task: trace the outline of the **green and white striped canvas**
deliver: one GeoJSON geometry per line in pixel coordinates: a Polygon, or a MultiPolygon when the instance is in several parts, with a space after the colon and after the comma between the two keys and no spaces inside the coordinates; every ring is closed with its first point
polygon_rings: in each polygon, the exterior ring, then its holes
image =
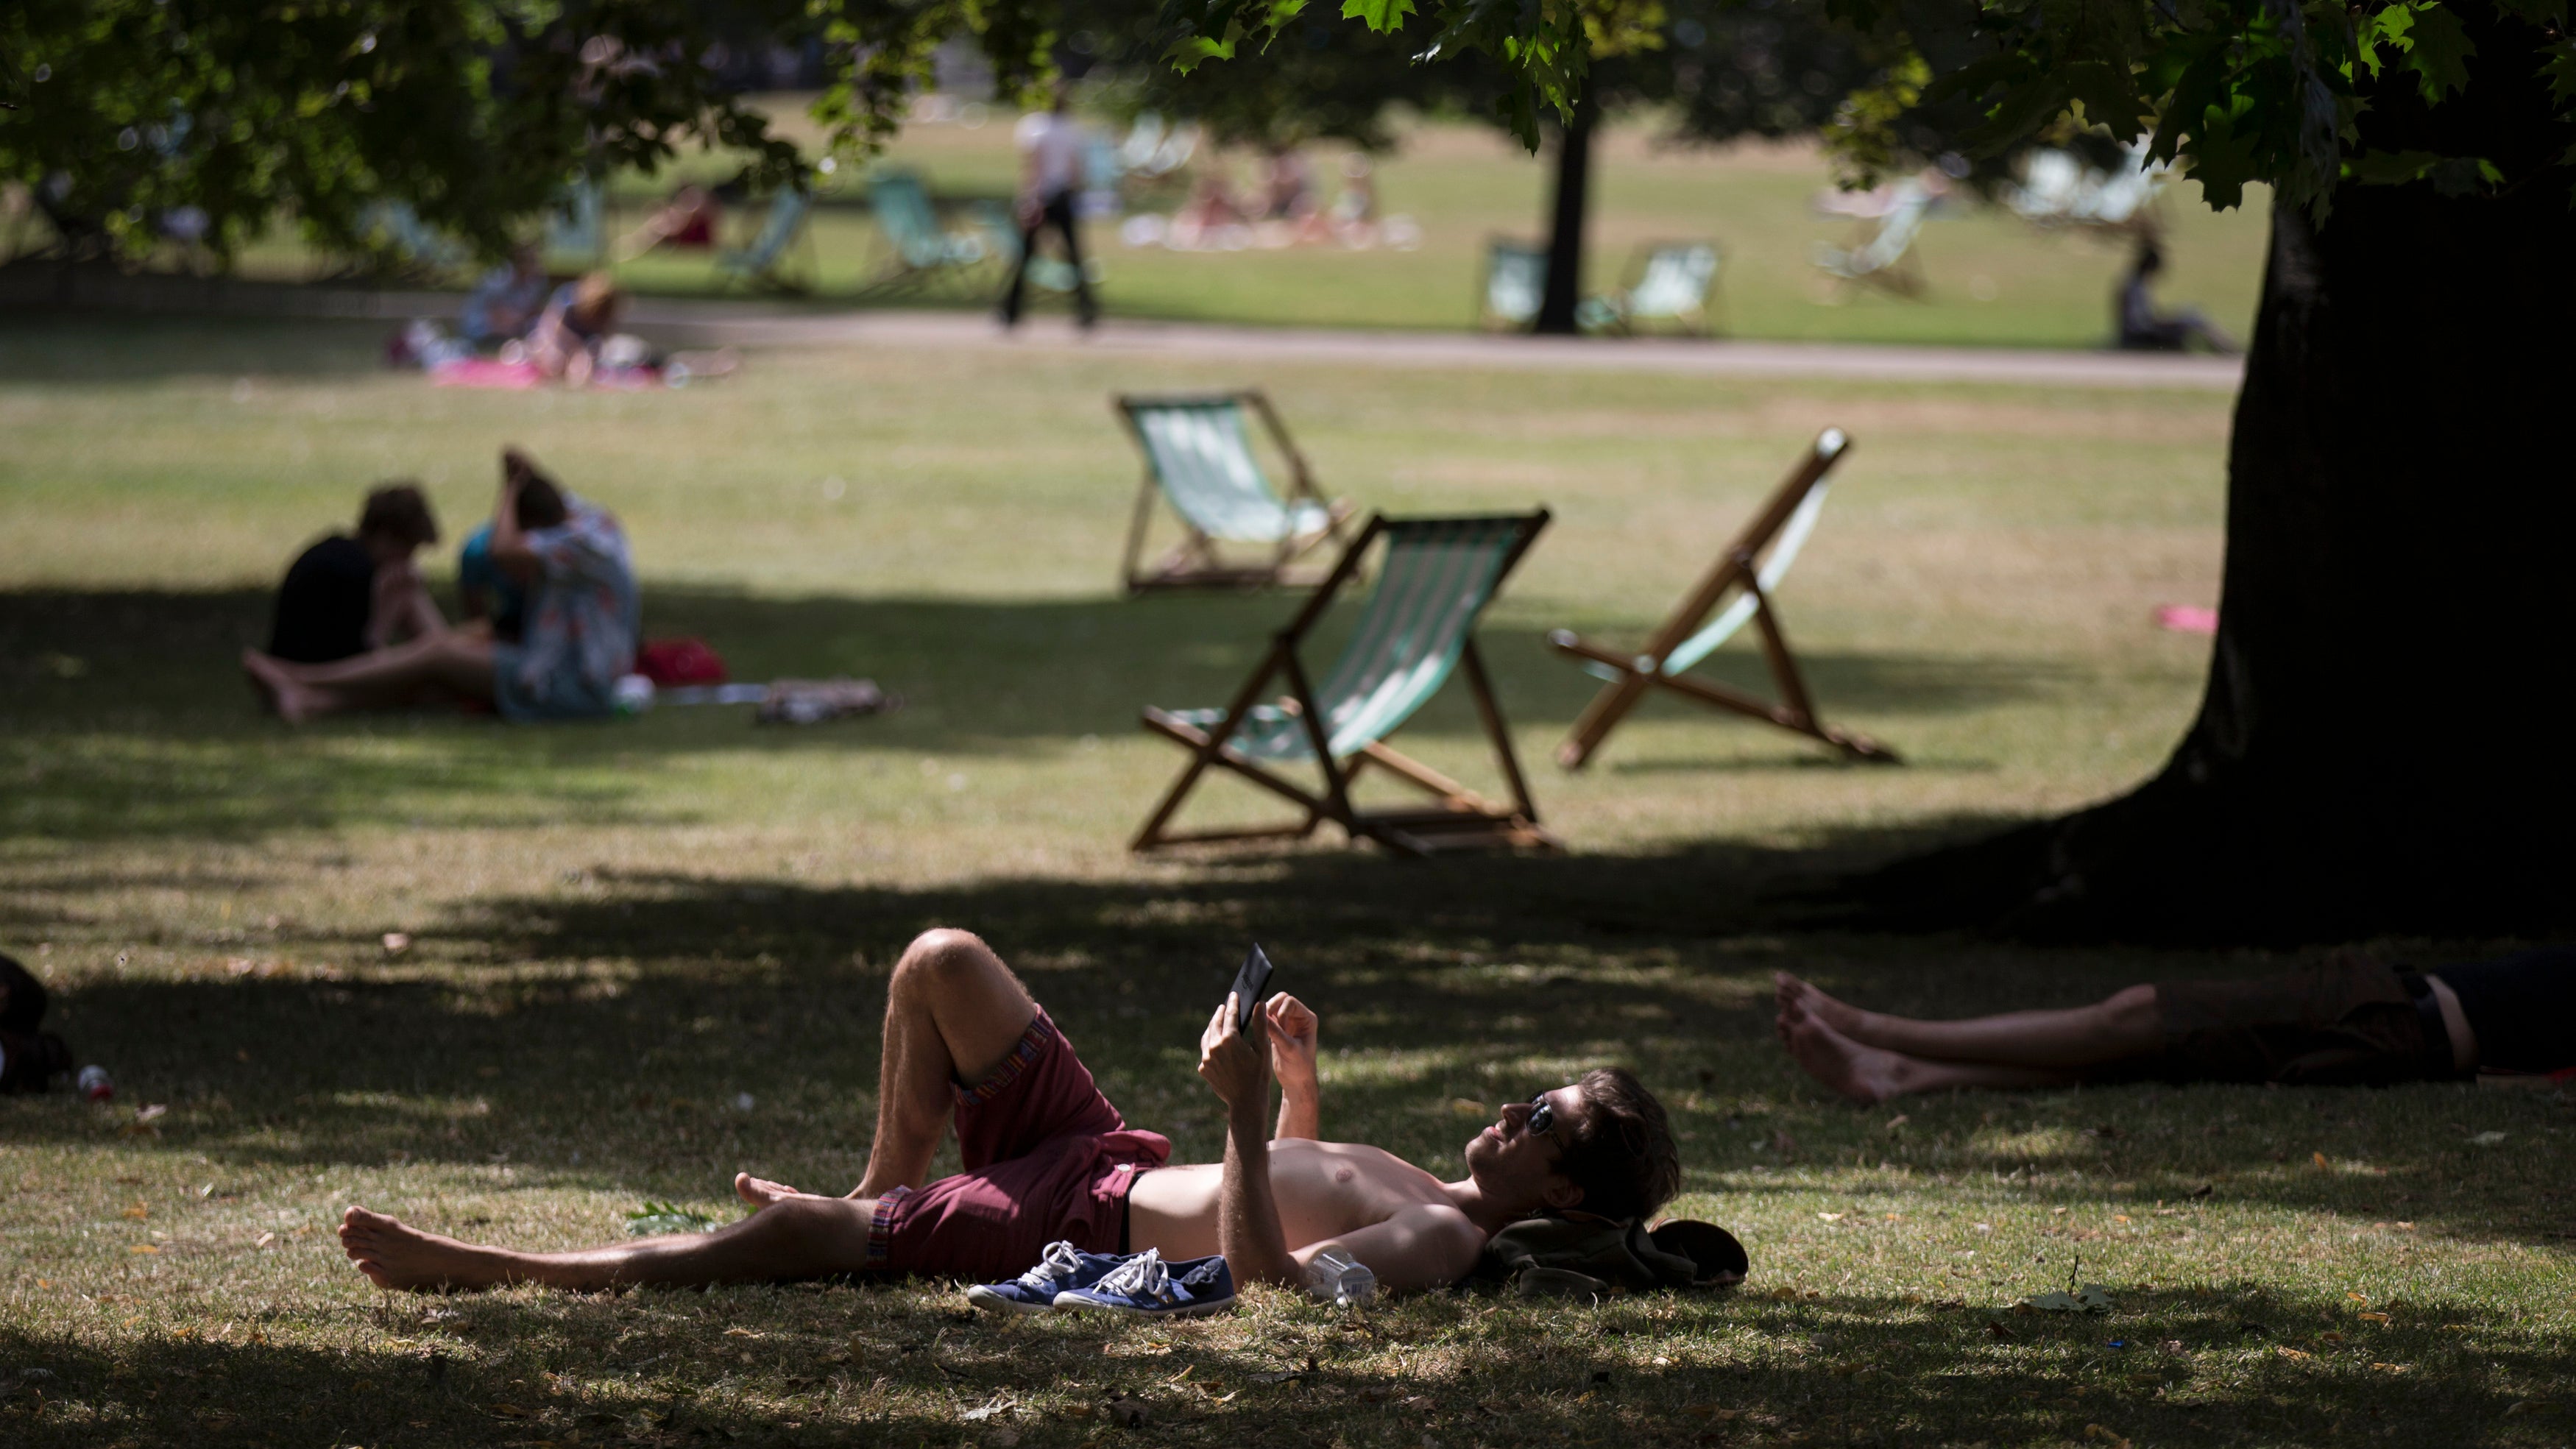
{"type": "Polygon", "coordinates": [[[1244,407],[1237,399],[1134,402],[1128,407],[1161,488],[1177,513],[1210,538],[1233,542],[1274,544],[1321,531],[1331,520],[1327,509],[1311,501],[1283,502],[1253,453],[1244,407]]]}

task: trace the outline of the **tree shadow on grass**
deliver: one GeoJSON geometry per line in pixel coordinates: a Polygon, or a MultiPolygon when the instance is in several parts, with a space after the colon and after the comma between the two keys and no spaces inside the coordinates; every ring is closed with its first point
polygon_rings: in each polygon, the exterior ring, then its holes
{"type": "MultiPolygon", "coordinates": [[[[2558,1347],[2454,1302],[2393,1305],[2386,1326],[2362,1326],[2345,1303],[2232,1287],[2206,1292],[2130,1290],[2103,1316],[2014,1315],[1865,1294],[1648,1294],[1589,1304],[1422,1294],[1357,1318],[1274,1300],[1245,1317],[1197,1324],[1119,1325],[1064,1317],[1004,1322],[957,1310],[953,1297],[878,1287],[809,1286],[593,1296],[519,1292],[504,1297],[385,1300],[356,1349],[294,1340],[263,1313],[203,1313],[187,1337],[51,1338],[0,1325],[0,1354],[19,1390],[0,1410],[15,1445],[270,1442],[279,1431],[345,1443],[490,1442],[769,1443],[851,1435],[898,1444],[1007,1429],[1023,1445],[1096,1443],[1114,1402],[1140,1409],[1147,1442],[1570,1444],[2093,1442],[2244,1444],[2389,1438],[2412,1445],[2487,1442],[2529,1383],[2551,1381],[2566,1366],[2558,1347]]],[[[2536,1435],[2564,1424],[2545,1405],[2536,1435]]]]}
{"type": "MultiPolygon", "coordinates": [[[[742,679],[849,674],[873,677],[908,701],[898,714],[810,729],[755,729],[749,707],[661,708],[638,720],[526,728],[446,712],[342,717],[292,732],[262,714],[237,665],[240,650],[264,640],[271,601],[259,590],[154,593],[24,590],[0,595],[0,777],[11,780],[0,829],[72,838],[200,835],[228,839],[403,815],[414,804],[461,824],[668,819],[639,782],[657,758],[709,751],[1024,754],[1137,731],[1141,706],[1222,703],[1240,684],[1296,601],[1282,596],[1144,600],[767,599],[729,590],[657,587],[648,594],[647,633],[708,638],[742,679]]],[[[1843,717],[1922,717],[1974,709],[2060,687],[2056,667],[2032,660],[1933,660],[1865,653],[1808,656],[1812,687],[1843,717]]],[[[1578,714],[1598,683],[1547,652],[1536,628],[1504,621],[1486,628],[1482,643],[1507,715],[1525,730],[1578,714]]],[[[1710,750],[1726,769],[1816,761],[1816,748],[1778,732],[1710,719],[1710,750]]],[[[1410,737],[1472,741],[1480,728],[1465,690],[1450,689],[1407,727],[1410,737]]],[[[1755,661],[1723,656],[1716,667],[1754,683],[1755,661]]]]}
{"type": "MultiPolygon", "coordinates": [[[[1870,1004],[1939,1003],[1944,1015],[2095,999],[2122,985],[2195,969],[2193,958],[2136,951],[2059,951],[1849,932],[1807,886],[1922,841],[1921,832],[1877,830],[1800,851],[1719,844],[1641,856],[1392,862],[1348,851],[1233,857],[1177,878],[1101,882],[1008,878],[921,889],[598,872],[557,893],[482,900],[417,930],[411,956],[388,962],[369,940],[270,932],[244,959],[308,962],[283,974],[92,982],[65,997],[84,1058],[111,1062],[133,1099],[171,1102],[158,1145],[249,1171],[399,1163],[480,1173],[501,1162],[527,1180],[642,1197],[717,1198],[737,1168],[836,1191],[859,1178],[867,1156],[885,975],[911,936],[936,924],[978,929],[1030,983],[1130,1119],[1174,1137],[1183,1160],[1214,1160],[1221,1117],[1193,1071],[1196,1036],[1246,940],[1258,939],[1326,1022],[1328,1133],[1374,1142],[1441,1172],[1498,1108],[1602,1061],[1626,1061],[1668,1099],[1693,1191],[1764,1194],[1800,1161],[1861,1169],[1854,1190],[1917,1191],[1915,1176],[2074,1206],[2262,1202],[2366,1225],[2397,1220],[2468,1238],[2558,1243],[2566,1164],[2545,1151],[2484,1152],[2468,1140],[2490,1129],[2535,1144],[2565,1115],[2559,1099],[2435,1086],[2283,1092],[2145,1085],[1908,1101],[1904,1134],[1808,1084],[1771,1038],[1770,971],[1789,966],[1870,1004]]],[[[130,1120],[59,1101],[0,1108],[10,1133],[31,1140],[99,1140],[130,1120]]]]}

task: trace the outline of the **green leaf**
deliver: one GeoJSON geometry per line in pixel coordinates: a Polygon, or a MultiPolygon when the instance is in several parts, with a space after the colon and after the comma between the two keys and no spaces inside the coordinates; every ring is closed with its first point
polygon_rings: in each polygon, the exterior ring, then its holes
{"type": "Polygon", "coordinates": [[[2407,35],[2406,66],[2418,75],[2421,91],[2428,103],[2438,104],[2450,93],[2464,89],[2467,83],[2466,59],[2477,51],[2456,14],[2440,4],[2417,5],[2407,35]]]}
{"type": "Polygon", "coordinates": [[[1341,12],[1343,18],[1361,20],[1372,31],[1382,34],[1394,32],[1402,27],[1405,18],[1416,12],[1412,0],[1344,0],[1341,12]]]}

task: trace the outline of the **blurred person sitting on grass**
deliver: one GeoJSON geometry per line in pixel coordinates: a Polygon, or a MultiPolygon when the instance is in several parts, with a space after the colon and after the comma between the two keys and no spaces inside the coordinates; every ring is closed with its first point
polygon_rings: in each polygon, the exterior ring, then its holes
{"type": "Polygon", "coordinates": [[[291,564],[277,592],[267,655],[302,665],[332,663],[387,646],[444,632],[445,623],[413,563],[416,550],[437,543],[440,533],[433,513],[417,484],[397,481],[378,486],[366,496],[354,536],[333,533],[308,546],[291,564]]]}
{"type": "Polygon", "coordinates": [[[2134,985],[2094,1004],[1944,1022],[1860,1010],[1785,972],[1776,974],[1777,1031],[1793,1058],[1816,1081],[1844,1097],[1871,1104],[1904,1094],[1965,1089],[2040,1089],[2129,1080],[2300,1085],[2348,1085],[2514,1077],[2566,1079],[2576,1068],[2576,947],[2557,947],[2424,971],[2393,966],[2352,950],[2288,972],[2248,979],[2134,985]]]}
{"type": "Polygon", "coordinates": [[[495,640],[485,628],[448,629],[332,664],[298,664],[259,651],[244,651],[244,667],[288,724],[347,710],[413,705],[442,696],[489,704],[510,721],[599,718],[612,714],[614,682],[631,669],[638,641],[640,608],[627,540],[614,516],[562,490],[524,454],[513,447],[502,452],[502,481],[491,525],[490,556],[497,569],[527,590],[523,635],[517,642],[495,640]]]}
{"type": "Polygon", "coordinates": [[[1446,1287],[1468,1274],[1491,1235],[1519,1220],[1574,1212],[1641,1221],[1678,1191],[1681,1165],[1661,1105],[1625,1070],[1604,1069],[1501,1111],[1464,1149],[1467,1177],[1450,1183],[1378,1147],[1322,1141],[1315,1014],[1292,996],[1271,997],[1239,1028],[1232,994],[1202,1032],[1198,1070],[1228,1109],[1222,1162],[1168,1166],[1169,1140],[1127,1126],[1054,1022],[985,942],[961,930],[930,930],[912,942],[890,976],[874,1137],[864,1179],[846,1196],[815,1195],[741,1173],[733,1185],[753,1213],[718,1232],[653,1237],[579,1251],[536,1253],[463,1243],[352,1205],[340,1229],[345,1253],[379,1287],[424,1290],[539,1283],[585,1292],[648,1284],[791,1281],[847,1274],[1003,1279],[1030,1267],[1057,1241],[1094,1254],[1158,1251],[1166,1262],[1223,1253],[1236,1279],[1295,1286],[1317,1254],[1335,1248],[1370,1268],[1387,1289],[1446,1287]],[[954,1124],[964,1170],[928,1181],[933,1155],[954,1124]],[[1283,1090],[1274,1130],[1266,1115],[1274,1076],[1283,1090]]]}
{"type": "Polygon", "coordinates": [[[527,336],[547,306],[551,283],[544,267],[541,249],[535,243],[522,243],[512,249],[509,262],[486,273],[477,283],[460,312],[459,332],[467,344],[484,352],[527,336]]]}
{"type": "Polygon", "coordinates": [[[619,367],[619,349],[617,327],[625,305],[625,294],[605,272],[593,272],[557,288],[526,336],[526,358],[544,377],[559,378],[576,387],[585,385],[600,366],[619,367]]]}
{"type": "Polygon", "coordinates": [[[2115,297],[2118,348],[2125,350],[2184,352],[2196,343],[2221,356],[2234,356],[2240,349],[2197,309],[2187,307],[2172,313],[2159,312],[2151,292],[2165,265],[2162,251],[2154,241],[2142,241],[2115,297]]]}

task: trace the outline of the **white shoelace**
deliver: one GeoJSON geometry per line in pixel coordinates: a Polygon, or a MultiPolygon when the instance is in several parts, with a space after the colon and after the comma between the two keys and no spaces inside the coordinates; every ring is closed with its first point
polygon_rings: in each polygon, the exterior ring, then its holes
{"type": "Polygon", "coordinates": [[[1020,1276],[1017,1282],[1033,1290],[1040,1290],[1071,1278],[1079,1272],[1081,1265],[1076,1251],[1069,1241],[1058,1241],[1047,1245],[1040,1263],[1020,1276]]]}
{"type": "Polygon", "coordinates": [[[1093,1291],[1134,1297],[1164,1299],[1169,1297],[1168,1272],[1156,1249],[1147,1249],[1104,1276],[1093,1291]]]}

